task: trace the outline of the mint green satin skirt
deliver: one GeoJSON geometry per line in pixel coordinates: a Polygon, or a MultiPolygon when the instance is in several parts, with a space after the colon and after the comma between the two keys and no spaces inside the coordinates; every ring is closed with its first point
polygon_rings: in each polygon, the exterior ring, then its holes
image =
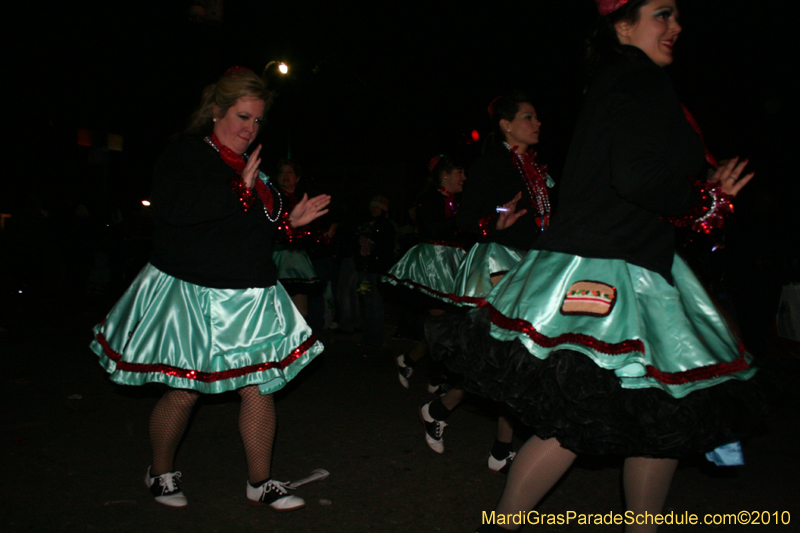
{"type": "Polygon", "coordinates": [[[419,291],[427,295],[452,304],[452,296],[455,275],[461,262],[466,255],[464,248],[427,243],[421,243],[414,246],[383,276],[382,280],[397,286],[402,286],[419,291]]]}
{"type": "Polygon", "coordinates": [[[305,250],[280,248],[276,246],[273,252],[273,261],[276,265],[278,270],[277,277],[282,283],[315,283],[319,281],[312,263],[308,254],[305,250]]]}
{"type": "Polygon", "coordinates": [[[620,260],[589,258],[547,251],[530,251],[525,258],[500,281],[486,299],[492,323],[491,335],[502,342],[519,339],[533,356],[543,360],[556,350],[572,350],[587,355],[601,368],[613,370],[624,388],[634,389],[648,387],[660,388],[677,398],[730,379],[746,380],[753,376],[752,359],[686,263],[676,255],[672,267],[674,286],[656,273],[620,260]]]}
{"type": "Polygon", "coordinates": [[[323,350],[281,285],[264,288],[232,289],[213,289],[178,280],[147,264],[103,322],[94,328],[95,339],[90,345],[114,382],[126,385],[140,385],[152,382],[164,383],[170,387],[195,390],[202,393],[220,393],[256,384],[262,394],[269,394],[282,388],[323,350]]]}
{"type": "Polygon", "coordinates": [[[481,304],[494,286],[491,280],[492,275],[507,272],[522,260],[526,252],[494,243],[478,243],[472,247],[465,258],[461,263],[455,276],[453,294],[453,303],[464,306],[475,306],[481,304]]]}

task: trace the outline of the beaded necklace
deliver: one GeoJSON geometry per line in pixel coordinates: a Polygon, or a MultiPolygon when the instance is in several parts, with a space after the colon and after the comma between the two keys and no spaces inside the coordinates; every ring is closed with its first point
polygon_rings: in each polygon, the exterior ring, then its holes
{"type": "MultiPolygon", "coordinates": [[[[261,199],[265,215],[270,222],[274,223],[280,218],[283,208],[282,194],[273,194],[270,184],[262,180],[260,177],[264,173],[259,172],[259,176],[255,181],[255,188],[257,196],[261,199]],[[269,210],[273,207],[275,195],[279,200],[279,207],[274,217],[270,216],[269,210]]],[[[213,133],[211,136],[205,136],[204,141],[212,147],[220,156],[224,162],[234,170],[240,178],[248,160],[247,156],[237,154],[232,150],[223,145],[213,133]]],[[[245,213],[250,206],[248,200],[252,197],[252,193],[244,184],[241,180],[232,180],[232,185],[243,204],[245,213]]]]}
{"type": "MultiPolygon", "coordinates": [[[[281,216],[283,205],[282,195],[277,194],[279,201],[279,205],[278,209],[274,218],[270,216],[268,208],[266,203],[262,200],[263,207],[266,218],[272,223],[275,223],[281,216]]],[[[257,187],[256,185],[257,192],[261,198],[260,188],[258,187],[258,183],[263,184],[263,188],[269,193],[271,197],[276,196],[271,194],[270,189],[270,183],[265,183],[259,178],[257,181],[257,187]]]]}
{"type": "Polygon", "coordinates": [[[537,210],[540,216],[539,223],[542,232],[548,227],[550,219],[551,209],[547,184],[547,169],[546,165],[541,165],[536,162],[536,153],[532,151],[521,154],[516,152],[515,148],[504,142],[505,147],[512,153],[512,160],[519,171],[528,191],[530,198],[535,202],[537,210]]]}
{"type": "Polygon", "coordinates": [[[445,217],[450,218],[456,215],[458,210],[458,204],[455,199],[455,195],[442,186],[437,189],[446,197],[445,212],[445,217]]]}

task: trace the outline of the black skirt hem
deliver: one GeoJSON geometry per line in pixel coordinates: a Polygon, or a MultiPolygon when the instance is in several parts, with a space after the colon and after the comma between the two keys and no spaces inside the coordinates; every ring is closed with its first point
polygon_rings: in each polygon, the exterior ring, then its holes
{"type": "Polygon", "coordinates": [[[433,358],[444,362],[449,369],[464,374],[466,390],[506,404],[521,422],[531,427],[540,439],[557,438],[562,446],[578,454],[638,456],[677,458],[712,450],[718,446],[739,440],[764,422],[767,412],[770,386],[764,383],[763,371],[746,381],[732,379],[707,388],[695,390],[682,398],[676,398],[658,388],[624,389],[613,370],[601,369],[586,355],[569,350],[556,351],[544,360],[534,357],[519,340],[507,343],[490,337],[488,313],[482,309],[465,316],[446,316],[427,321],[426,330],[433,358]]]}

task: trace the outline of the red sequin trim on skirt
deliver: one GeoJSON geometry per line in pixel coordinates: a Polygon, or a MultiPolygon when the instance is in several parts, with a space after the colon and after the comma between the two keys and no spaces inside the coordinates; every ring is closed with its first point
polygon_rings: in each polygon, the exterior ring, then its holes
{"type": "Polygon", "coordinates": [[[184,369],[161,363],[148,364],[127,362],[121,360],[121,355],[113,350],[102,333],[98,333],[96,339],[103,348],[105,354],[116,363],[117,370],[140,373],[160,373],[179,378],[185,378],[207,383],[244,376],[253,373],[274,369],[284,369],[303,355],[317,342],[316,336],[312,335],[283,359],[279,361],[261,363],[224,371],[214,372],[206,372],[184,369]]]}
{"type": "MultiPolygon", "coordinates": [[[[552,348],[562,344],[576,344],[584,346],[596,352],[611,355],[619,355],[634,352],[645,353],[645,348],[643,342],[638,340],[627,340],[617,343],[607,343],[588,335],[577,333],[565,333],[555,337],[549,337],[540,333],[527,321],[520,319],[513,319],[505,316],[490,304],[486,303],[484,305],[488,311],[491,321],[500,328],[525,334],[537,344],[546,348],[552,348]]],[[[646,365],[646,377],[652,378],[665,384],[674,385],[706,380],[716,377],[749,369],[750,365],[744,357],[745,349],[740,340],[738,344],[739,357],[729,363],[720,363],[703,367],[680,372],[664,372],[651,365],[646,365]]]]}

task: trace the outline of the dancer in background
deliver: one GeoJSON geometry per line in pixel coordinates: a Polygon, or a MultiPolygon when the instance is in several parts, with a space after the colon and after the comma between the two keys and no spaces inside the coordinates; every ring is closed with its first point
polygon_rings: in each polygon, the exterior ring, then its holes
{"type": "Polygon", "coordinates": [[[512,93],[494,98],[487,109],[495,128],[487,138],[483,154],[469,170],[473,180],[465,193],[460,227],[465,231],[476,235],[478,242],[470,251],[457,276],[456,298],[458,303],[465,305],[479,305],[492,288],[510,268],[516,265],[548,227],[552,213],[549,189],[555,184],[547,172],[547,167],[539,162],[534,147],[539,141],[541,126],[536,109],[524,93],[512,93]]]}
{"type": "Polygon", "coordinates": [[[234,67],[203,91],[202,102],[184,135],[171,145],[156,165],[152,195],[155,229],[151,259],[96,331],[92,348],[114,382],[127,385],[161,383],[169,387],[153,410],[149,423],[153,458],[144,480],[157,502],[176,508],[188,505],[180,486],[181,474],[174,467],[175,454],[199,395],[237,390],[241,399],[239,426],[250,473],[245,492],[249,503],[286,511],[304,507],[303,499],[287,493],[286,484],[272,477],[271,465],[276,423],[273,395],[323,350],[276,278],[276,268],[271,259],[273,236],[280,230],[290,234],[325,213],[330,196],[303,197],[290,212],[273,186],[259,179],[260,146],[245,154],[256,138],[271,96],[262,79],[246,68],[234,67]]]}
{"type": "MultiPolygon", "coordinates": [[[[457,224],[460,197],[466,179],[463,166],[445,155],[437,155],[428,163],[429,177],[427,188],[416,209],[416,220],[420,243],[412,247],[387,273],[383,279],[394,285],[407,288],[427,298],[416,302],[432,316],[439,316],[452,306],[452,293],[455,275],[465,255],[463,235],[457,224]]],[[[399,355],[396,359],[399,381],[404,388],[408,388],[414,365],[427,353],[429,343],[424,339],[417,342],[409,353],[399,355]]],[[[438,383],[434,381],[429,384],[429,393],[446,393],[449,387],[446,382],[438,383]]]]}
{"type": "MultiPolygon", "coordinates": [[[[470,168],[470,181],[465,191],[459,227],[479,241],[470,250],[458,269],[451,298],[455,304],[463,306],[478,306],[505,273],[519,262],[526,252],[548,226],[551,213],[549,188],[554,184],[545,167],[537,161],[534,145],[538,144],[541,125],[536,110],[527,96],[520,92],[496,97],[487,108],[494,127],[487,139],[483,154],[470,168]]],[[[447,417],[465,396],[463,390],[455,390],[450,394],[423,407],[421,414],[426,424],[428,441],[440,441],[447,417]]],[[[497,436],[488,460],[489,469],[506,472],[515,456],[512,443],[513,430],[507,414],[501,413],[498,419],[497,436]]],[[[446,345],[457,341],[450,326],[450,316],[440,320],[430,321],[426,329],[433,343],[446,345]]]]}
{"type": "MultiPolygon", "coordinates": [[[[273,248],[273,258],[278,270],[278,279],[289,294],[293,302],[303,316],[307,319],[309,291],[314,290],[314,285],[320,285],[307,249],[317,236],[313,234],[318,229],[313,225],[309,225],[302,231],[295,232],[290,238],[282,234],[276,236],[276,241],[273,248]]],[[[300,200],[298,185],[301,174],[300,167],[294,160],[282,159],[278,162],[275,182],[286,208],[290,211],[300,200]]]]}

